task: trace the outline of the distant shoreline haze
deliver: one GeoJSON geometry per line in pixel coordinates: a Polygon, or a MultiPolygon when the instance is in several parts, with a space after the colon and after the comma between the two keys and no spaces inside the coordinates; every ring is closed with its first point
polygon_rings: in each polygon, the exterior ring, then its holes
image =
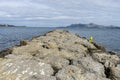
{"type": "Polygon", "coordinates": [[[84,24],[80,23],[78,24],[72,24],[68,26],[65,27],[70,28],[85,28],[83,27],[88,28],[119,28],[120,30],[120,27],[118,26],[111,25],[107,26],[95,24],[94,23],[84,24]]]}
{"type": "Polygon", "coordinates": [[[0,27],[27,27],[25,26],[19,26],[7,24],[0,24],[0,27]]]}
{"type": "MultiPolygon", "coordinates": [[[[56,28],[115,28],[120,29],[120,26],[108,25],[109,26],[103,25],[101,25],[93,23],[83,24],[85,23],[79,23],[77,24],[71,24],[67,26],[56,26],[56,28]]],[[[19,26],[7,24],[0,24],[0,27],[34,27],[32,26],[19,26]]],[[[52,26],[47,26],[50,27],[54,27],[52,26]]],[[[33,26],[36,27],[38,26],[33,26]]]]}

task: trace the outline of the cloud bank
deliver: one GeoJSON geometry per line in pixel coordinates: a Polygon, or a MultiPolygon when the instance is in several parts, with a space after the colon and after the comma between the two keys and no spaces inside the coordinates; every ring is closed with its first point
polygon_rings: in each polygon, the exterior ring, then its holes
{"type": "Polygon", "coordinates": [[[11,24],[22,25],[33,26],[38,27],[63,26],[74,23],[88,23],[93,22],[98,24],[109,25],[118,25],[120,26],[120,5],[120,0],[18,0],[1,0],[0,5],[0,22],[3,23],[7,23],[11,24]]]}

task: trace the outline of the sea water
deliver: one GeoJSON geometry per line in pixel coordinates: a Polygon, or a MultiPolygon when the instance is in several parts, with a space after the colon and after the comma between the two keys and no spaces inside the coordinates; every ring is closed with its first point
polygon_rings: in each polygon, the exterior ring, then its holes
{"type": "Polygon", "coordinates": [[[41,35],[53,29],[54,28],[41,28],[33,27],[35,28],[31,27],[19,27],[21,28],[10,27],[2,28],[4,27],[0,28],[0,50],[3,50],[11,46],[18,45],[19,45],[20,40],[29,40],[33,37],[36,36],[41,35]]]}
{"type": "Polygon", "coordinates": [[[98,43],[104,46],[107,50],[108,51],[114,51],[118,53],[119,56],[120,54],[120,29],[117,29],[113,28],[115,29],[107,28],[82,28],[78,29],[68,28],[70,29],[65,29],[70,31],[72,31],[70,32],[76,33],[80,35],[80,37],[86,37],[88,40],[90,36],[93,36],[93,41],[98,43]]]}
{"type": "MultiPolygon", "coordinates": [[[[93,36],[94,39],[92,40],[94,41],[100,44],[101,44],[106,47],[106,49],[110,51],[114,51],[118,52],[119,56],[120,54],[120,29],[116,29],[104,28],[80,28],[76,29],[72,28],[58,28],[61,29],[65,29],[70,31],[70,32],[79,34],[82,37],[86,37],[88,40],[90,36],[93,36]]],[[[36,36],[41,35],[49,31],[56,29],[57,28],[49,28],[33,27],[17,28],[11,28],[7,27],[9,28],[0,28],[0,50],[3,50],[9,47],[14,45],[18,45],[20,40],[24,39],[26,40],[30,40],[32,37],[36,36]]]]}

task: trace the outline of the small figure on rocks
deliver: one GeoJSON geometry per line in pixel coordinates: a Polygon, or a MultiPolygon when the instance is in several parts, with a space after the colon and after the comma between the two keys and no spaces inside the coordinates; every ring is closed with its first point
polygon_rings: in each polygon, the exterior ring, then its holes
{"type": "Polygon", "coordinates": [[[92,42],[93,42],[93,36],[90,36],[90,37],[89,41],[92,42]]]}

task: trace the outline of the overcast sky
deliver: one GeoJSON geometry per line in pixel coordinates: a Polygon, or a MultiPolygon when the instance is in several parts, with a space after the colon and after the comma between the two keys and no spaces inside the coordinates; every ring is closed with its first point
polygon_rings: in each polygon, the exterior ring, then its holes
{"type": "Polygon", "coordinates": [[[22,25],[40,27],[47,27],[54,26],[52,27],[59,26],[63,26],[68,25],[74,23],[90,23],[92,22],[97,24],[110,25],[119,25],[120,27],[120,0],[0,0],[0,23],[5,23],[17,25],[22,25]]]}

